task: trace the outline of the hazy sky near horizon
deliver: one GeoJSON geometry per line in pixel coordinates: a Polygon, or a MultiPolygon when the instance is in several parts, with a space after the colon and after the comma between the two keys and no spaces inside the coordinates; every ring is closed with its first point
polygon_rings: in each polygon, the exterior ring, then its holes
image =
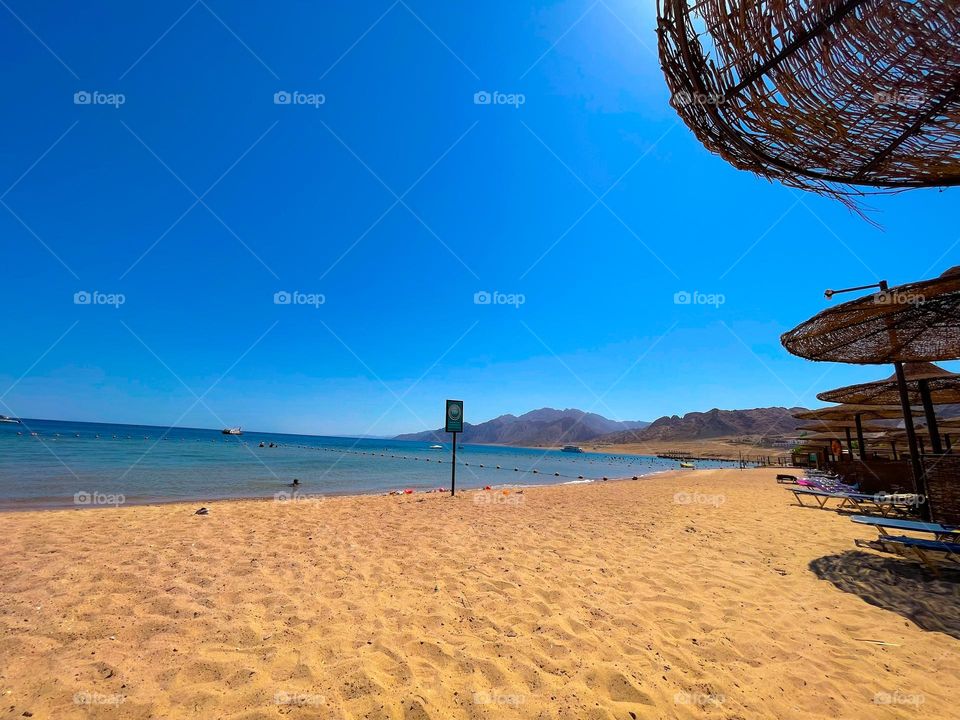
{"type": "Polygon", "coordinates": [[[874,227],[836,202],[741,173],[705,151],[671,108],[655,51],[655,3],[620,0],[464,4],[427,1],[236,3],[202,0],[145,5],[109,1],[94,6],[9,0],[0,11],[4,96],[0,225],[5,270],[0,414],[35,417],[337,434],[389,434],[438,427],[445,397],[463,398],[469,423],[544,406],[576,407],[624,421],[719,408],[816,404],[816,391],[889,375],[890,369],[809,363],[783,351],[778,336],[826,306],[822,290],[888,280],[894,284],[930,277],[960,262],[957,191],[921,191],[867,200],[874,227]]]}

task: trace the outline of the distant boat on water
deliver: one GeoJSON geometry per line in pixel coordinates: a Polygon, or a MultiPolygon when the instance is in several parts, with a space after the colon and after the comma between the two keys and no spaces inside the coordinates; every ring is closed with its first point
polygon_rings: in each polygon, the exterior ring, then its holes
{"type": "Polygon", "coordinates": [[[585,451],[581,447],[573,445],[567,445],[562,448],[563,453],[564,452],[578,453],[582,453],[585,451]]]}
{"type": "Polygon", "coordinates": [[[431,445],[429,449],[443,449],[443,446],[438,444],[433,444],[435,445],[431,445]]]}
{"type": "Polygon", "coordinates": [[[21,424],[21,420],[16,418],[12,418],[4,415],[0,415],[0,423],[17,424],[21,424]]]}
{"type": "Polygon", "coordinates": [[[695,467],[694,463],[692,462],[684,461],[680,461],[680,464],[679,462],[681,468],[694,469],[695,467]]]}
{"type": "Polygon", "coordinates": [[[221,432],[225,435],[235,435],[237,436],[242,435],[242,430],[240,426],[233,428],[224,428],[221,432]]]}

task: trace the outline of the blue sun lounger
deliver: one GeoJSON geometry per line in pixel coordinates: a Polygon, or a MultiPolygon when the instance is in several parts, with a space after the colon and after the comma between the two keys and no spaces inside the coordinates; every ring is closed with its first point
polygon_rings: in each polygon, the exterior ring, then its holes
{"type": "Polygon", "coordinates": [[[950,526],[937,523],[891,518],[858,515],[851,518],[853,522],[874,527],[878,530],[881,536],[892,536],[888,530],[907,531],[933,534],[935,540],[954,543],[960,542],[960,526],[950,526]]]}
{"type": "Polygon", "coordinates": [[[787,488],[793,493],[799,505],[806,507],[814,507],[803,502],[803,497],[812,498],[820,509],[834,509],[838,511],[847,511],[852,510],[862,515],[877,513],[884,517],[892,515],[908,515],[915,511],[917,506],[917,496],[912,494],[871,494],[848,492],[840,492],[821,490],[803,486],[791,486],[787,488]],[[840,500],[835,507],[830,508],[828,504],[830,500],[840,500]]]}

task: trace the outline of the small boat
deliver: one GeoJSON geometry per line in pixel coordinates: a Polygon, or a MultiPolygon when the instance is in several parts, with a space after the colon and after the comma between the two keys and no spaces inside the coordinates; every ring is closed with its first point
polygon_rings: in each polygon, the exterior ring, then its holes
{"type": "Polygon", "coordinates": [[[240,426],[233,428],[224,428],[221,432],[225,435],[233,435],[237,436],[242,435],[242,430],[240,426]]]}
{"type": "Polygon", "coordinates": [[[573,445],[567,445],[562,448],[563,453],[564,452],[578,453],[582,453],[585,451],[581,447],[573,445]]]}
{"type": "Polygon", "coordinates": [[[680,467],[683,468],[691,469],[695,469],[695,466],[693,462],[681,461],[680,462],[680,467]]]}
{"type": "Polygon", "coordinates": [[[16,418],[12,418],[5,415],[0,415],[0,423],[17,424],[21,424],[21,420],[16,418]]]}
{"type": "Polygon", "coordinates": [[[433,450],[439,449],[443,450],[443,446],[438,444],[434,444],[429,447],[429,449],[435,449],[433,450]]]}

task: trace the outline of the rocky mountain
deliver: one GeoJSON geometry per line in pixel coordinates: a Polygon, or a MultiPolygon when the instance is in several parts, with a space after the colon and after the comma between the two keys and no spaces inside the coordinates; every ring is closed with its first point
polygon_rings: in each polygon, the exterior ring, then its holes
{"type": "MultiPolygon", "coordinates": [[[[650,423],[642,421],[614,421],[597,414],[574,409],[559,410],[551,408],[542,408],[518,416],[507,414],[476,425],[465,423],[464,430],[459,439],[466,443],[483,443],[528,446],[550,446],[583,442],[613,433],[642,429],[650,423]]],[[[442,429],[399,435],[394,439],[436,442],[450,441],[450,436],[442,429]]]]}
{"type": "Polygon", "coordinates": [[[644,429],[621,431],[604,436],[600,440],[611,443],[635,443],[657,441],[695,440],[724,437],[780,435],[793,432],[797,427],[807,422],[792,417],[793,413],[799,412],[805,408],[768,407],[742,410],[727,410],[713,409],[706,412],[691,412],[681,416],[662,416],[644,429]]]}

